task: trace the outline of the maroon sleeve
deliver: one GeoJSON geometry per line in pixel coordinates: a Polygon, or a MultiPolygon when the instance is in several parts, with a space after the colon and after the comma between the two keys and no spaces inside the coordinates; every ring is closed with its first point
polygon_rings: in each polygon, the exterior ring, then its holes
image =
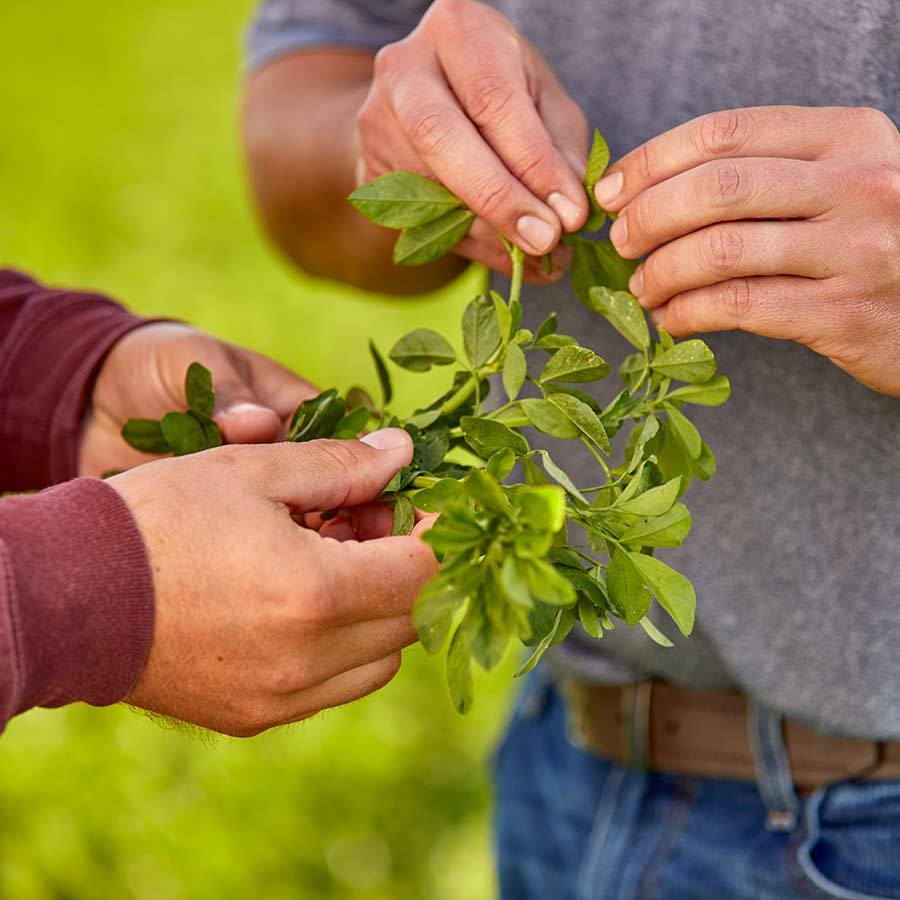
{"type": "Polygon", "coordinates": [[[23,274],[10,270],[0,270],[0,492],[38,489],[73,478],[77,473],[78,442],[93,382],[106,353],[121,336],[145,322],[102,295],[46,288],[23,274]]]}
{"type": "Polygon", "coordinates": [[[140,533],[127,505],[110,485],[97,479],[80,478],[37,494],[0,499],[0,732],[10,717],[35,706],[58,706],[78,700],[101,706],[119,701],[134,684],[148,654],[153,628],[153,585],[149,564],[140,533]]]}
{"type": "MultiPolygon", "coordinates": [[[[152,578],[142,538],[127,505],[110,485],[96,479],[77,479],[35,495],[0,498],[0,732],[10,717],[34,706],[56,706],[80,700],[101,706],[121,699],[134,683],[145,661],[152,635],[154,604],[152,578]]],[[[145,322],[101,295],[48,289],[21,273],[0,269],[0,493],[39,488],[75,477],[80,433],[95,376],[107,352],[122,335],[145,322]]]]}

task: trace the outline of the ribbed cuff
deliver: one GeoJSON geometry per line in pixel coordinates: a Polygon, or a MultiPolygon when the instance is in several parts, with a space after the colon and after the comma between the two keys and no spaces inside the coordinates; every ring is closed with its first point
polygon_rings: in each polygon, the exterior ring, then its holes
{"type": "Polygon", "coordinates": [[[32,496],[12,497],[0,501],[0,551],[0,597],[6,594],[6,610],[0,609],[0,632],[11,629],[12,636],[0,634],[0,651],[5,646],[12,651],[12,670],[2,671],[4,653],[0,652],[0,677],[9,677],[15,693],[4,705],[15,715],[35,706],[53,707],[77,701],[104,706],[122,699],[134,684],[146,660],[152,636],[154,613],[153,583],[147,555],[136,521],[117,491],[100,480],[81,478],[32,496]]]}
{"type": "Polygon", "coordinates": [[[97,373],[110,348],[126,333],[148,322],[129,313],[110,300],[100,295],[51,290],[27,279],[10,289],[27,293],[27,301],[4,342],[4,358],[0,360],[0,492],[40,489],[77,476],[78,453],[83,421],[97,373]]]}

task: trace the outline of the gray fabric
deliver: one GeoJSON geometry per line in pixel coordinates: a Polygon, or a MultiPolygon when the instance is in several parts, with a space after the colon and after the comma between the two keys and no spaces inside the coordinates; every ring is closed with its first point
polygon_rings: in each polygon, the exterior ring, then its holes
{"type": "MultiPolygon", "coordinates": [[[[697,525],[686,547],[665,556],[695,581],[699,600],[698,627],[693,637],[667,652],[650,643],[641,630],[618,629],[599,643],[576,638],[560,649],[554,664],[601,680],[625,680],[652,674],[695,686],[739,686],[774,708],[830,731],[868,737],[900,738],[900,399],[876,395],[804,347],[733,332],[708,339],[734,386],[734,398],[724,410],[700,409],[695,418],[719,459],[719,476],[710,483],[692,487],[688,500],[697,525]]],[[[495,4],[535,43],[619,155],[658,133],[707,111],[760,104],[871,105],[900,121],[900,4],[892,0],[770,0],[762,5],[739,0],[567,0],[500,0],[495,4]]],[[[382,35],[412,29],[422,3],[298,0],[290,4],[270,2],[263,10],[293,11],[265,32],[278,50],[277,33],[294,33],[297,47],[315,43],[315,34],[341,30],[346,43],[378,47],[382,35]]],[[[563,328],[617,362],[628,351],[621,340],[562,289],[526,293],[527,319],[533,325],[555,307],[563,328]]],[[[251,34],[252,59],[265,59],[268,50],[258,27],[251,34]]],[[[656,612],[653,619],[671,634],[675,628],[656,612]]]]}

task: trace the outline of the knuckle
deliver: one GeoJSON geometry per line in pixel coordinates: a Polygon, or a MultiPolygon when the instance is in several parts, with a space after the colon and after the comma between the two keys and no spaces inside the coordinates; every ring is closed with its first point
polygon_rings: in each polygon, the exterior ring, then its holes
{"type": "Polygon", "coordinates": [[[487,71],[472,78],[463,91],[463,102],[471,119],[480,126],[495,124],[505,118],[512,106],[516,97],[517,91],[508,78],[496,72],[487,71]]]}
{"type": "Polygon", "coordinates": [[[656,151],[652,143],[645,143],[635,150],[635,165],[641,179],[645,182],[655,182],[661,170],[656,151]]]}
{"type": "Polygon", "coordinates": [[[506,179],[501,184],[492,179],[480,179],[472,188],[474,207],[478,213],[488,219],[495,218],[509,206],[512,196],[512,186],[506,179]]]}
{"type": "Polygon", "coordinates": [[[711,299],[715,307],[730,321],[739,323],[747,319],[752,310],[753,298],[750,278],[736,278],[715,286],[711,290],[711,299]]]}
{"type": "Polygon", "coordinates": [[[744,255],[744,244],[742,235],[738,229],[727,226],[715,226],[707,230],[703,251],[704,261],[716,274],[728,274],[734,271],[740,264],[744,255]]]}
{"type": "Polygon", "coordinates": [[[373,75],[377,79],[392,75],[405,54],[405,47],[403,41],[385,45],[375,54],[373,65],[373,75]]]}
{"type": "Polygon", "coordinates": [[[512,162],[510,167],[513,174],[521,181],[525,182],[536,179],[548,182],[553,177],[552,164],[548,154],[548,148],[542,146],[532,145],[524,148],[512,162]]]}
{"type": "Polygon", "coordinates": [[[878,108],[864,107],[854,107],[852,113],[856,127],[860,129],[867,134],[879,137],[896,137],[897,129],[890,117],[878,108]]]}
{"type": "Polygon", "coordinates": [[[714,156],[732,155],[741,150],[748,140],[750,129],[749,117],[745,111],[735,110],[721,110],[702,117],[699,122],[698,134],[699,148],[702,152],[714,156]]]}
{"type": "Polygon", "coordinates": [[[452,137],[446,110],[442,107],[429,104],[415,110],[410,116],[406,126],[407,132],[414,145],[429,153],[437,153],[452,137]]]}
{"type": "Polygon", "coordinates": [[[699,185],[701,202],[711,207],[726,207],[738,204],[746,198],[747,188],[745,176],[740,167],[735,161],[729,159],[708,164],[700,177],[699,185]]]}
{"type": "Polygon", "coordinates": [[[900,169],[890,164],[883,163],[859,167],[858,176],[860,184],[869,196],[879,203],[893,209],[900,206],[900,169]]]}
{"type": "Polygon", "coordinates": [[[464,21],[472,6],[471,0],[435,0],[431,9],[431,17],[436,20],[442,25],[453,27],[464,21]]]}

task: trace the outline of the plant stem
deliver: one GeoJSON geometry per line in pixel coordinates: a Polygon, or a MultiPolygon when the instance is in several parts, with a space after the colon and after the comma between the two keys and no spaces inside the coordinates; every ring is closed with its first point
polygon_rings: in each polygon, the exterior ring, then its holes
{"type": "Polygon", "coordinates": [[[582,437],[582,441],[588,448],[600,464],[606,474],[608,483],[612,481],[612,474],[606,462],[598,451],[588,439],[582,437]]]}
{"type": "Polygon", "coordinates": [[[471,395],[475,390],[478,384],[478,379],[477,375],[472,375],[441,407],[441,412],[443,416],[451,413],[458,409],[471,395]]]}
{"type": "Polygon", "coordinates": [[[524,253],[518,246],[512,245],[509,249],[509,253],[512,263],[512,277],[509,298],[510,304],[520,300],[523,280],[524,260],[524,253]]]}

